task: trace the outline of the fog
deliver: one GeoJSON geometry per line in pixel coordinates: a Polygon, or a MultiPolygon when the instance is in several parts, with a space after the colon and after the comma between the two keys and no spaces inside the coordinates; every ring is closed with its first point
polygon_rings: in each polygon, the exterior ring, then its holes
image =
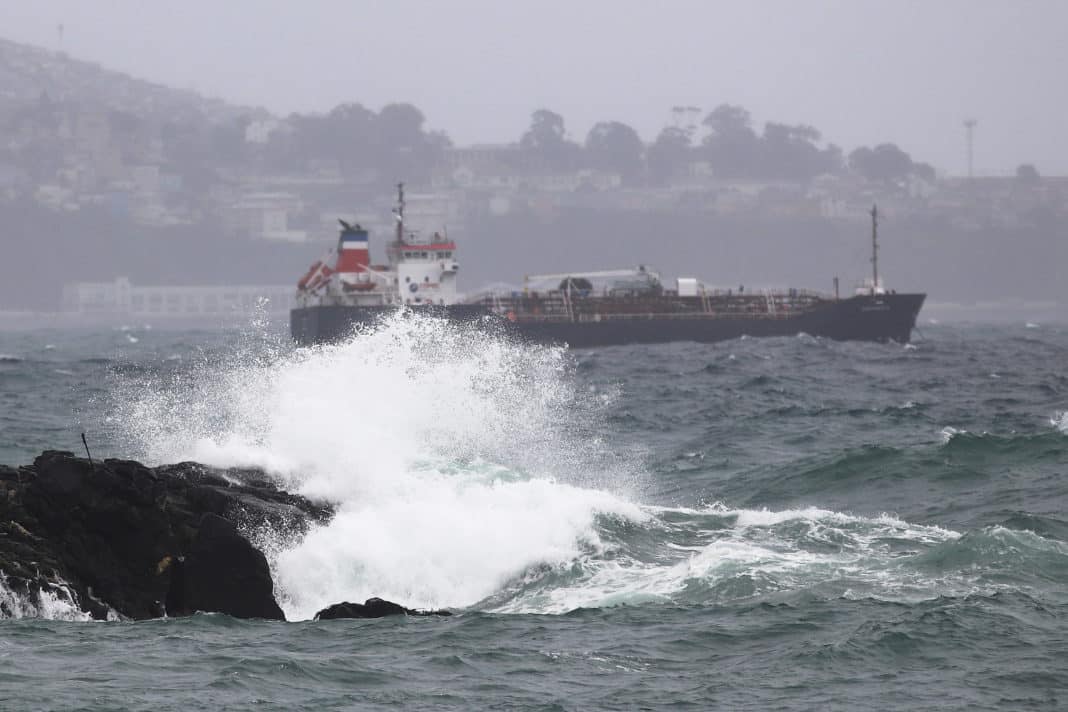
{"type": "Polygon", "coordinates": [[[356,2],[325,0],[300,5],[276,0],[164,3],[0,0],[0,312],[71,310],[71,285],[128,279],[136,285],[289,285],[336,239],[336,217],[360,218],[372,228],[372,249],[381,258],[396,182],[410,185],[412,225],[428,231],[447,228],[459,245],[464,290],[495,282],[517,283],[526,273],[653,264],[670,276],[694,275],[713,283],[827,288],[832,277],[863,278],[869,271],[868,211],[875,202],[883,212],[884,263],[895,288],[928,292],[931,303],[1025,305],[1057,313],[1068,256],[1068,140],[1068,96],[1061,87],[1068,62],[1068,2],[785,0],[772,2],[492,0],[356,2]]]}
{"type": "Polygon", "coordinates": [[[1068,24],[1068,4],[1055,0],[998,1],[980,0],[899,1],[829,0],[744,2],[609,0],[454,0],[449,2],[320,0],[298,4],[282,0],[234,0],[227,2],[142,3],[132,0],[86,3],[79,0],[0,1],[0,33],[6,38],[64,50],[74,56],[160,82],[283,113],[326,110],[352,100],[374,108],[402,100],[420,106],[435,129],[445,130],[459,144],[511,141],[526,127],[531,111],[547,106],[567,117],[577,139],[597,121],[614,118],[631,124],[650,141],[668,120],[672,105],[695,105],[708,111],[722,102],[745,105],[758,119],[815,125],[844,147],[892,141],[944,171],[962,175],[966,170],[962,119],[977,117],[976,167],[986,173],[1009,173],[1020,162],[1036,163],[1048,174],[1068,174],[1068,141],[1058,138],[1068,120],[1068,94],[1061,90],[1068,52],[1062,33],[1068,24]]]}

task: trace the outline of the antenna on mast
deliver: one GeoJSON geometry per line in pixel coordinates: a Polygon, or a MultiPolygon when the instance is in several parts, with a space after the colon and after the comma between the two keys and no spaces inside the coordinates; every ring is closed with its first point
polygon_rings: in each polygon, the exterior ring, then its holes
{"type": "Polygon", "coordinates": [[[870,213],[872,220],[872,255],[871,260],[873,272],[872,291],[874,297],[879,284],[878,265],[878,248],[877,237],[878,215],[877,207],[874,203],[870,213]]]}

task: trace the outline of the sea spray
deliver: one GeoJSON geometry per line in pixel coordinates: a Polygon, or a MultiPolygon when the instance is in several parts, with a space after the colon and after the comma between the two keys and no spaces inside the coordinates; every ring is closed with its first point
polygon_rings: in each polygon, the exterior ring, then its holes
{"type": "MultiPolygon", "coordinates": [[[[192,459],[220,466],[261,466],[291,489],[338,505],[334,520],[299,539],[285,532],[255,532],[256,540],[267,549],[282,605],[290,619],[307,618],[327,604],[379,595],[416,607],[468,607],[499,612],[560,613],[578,608],[658,602],[680,605],[717,605],[745,599],[773,600],[793,596],[912,601],[998,590],[1005,584],[953,564],[959,533],[941,527],[914,525],[893,516],[858,516],[814,508],[769,511],[718,506],[706,510],[666,509],[640,504],[643,462],[602,441],[614,403],[642,386],[635,381],[593,389],[576,376],[574,355],[560,349],[527,346],[432,319],[403,316],[354,335],[342,344],[302,350],[246,348],[204,355],[173,366],[165,379],[139,383],[116,413],[137,445],[154,461],[192,459]]],[[[946,427],[940,451],[952,453],[989,440],[946,427]]]]}
{"type": "Polygon", "coordinates": [[[48,620],[83,621],[91,620],[90,614],[82,611],[75,601],[75,597],[67,586],[61,582],[35,587],[31,590],[19,592],[11,584],[4,572],[0,570],[0,619],[42,618],[48,620]]]}
{"type": "Polygon", "coordinates": [[[634,488],[636,467],[613,456],[591,432],[606,401],[574,387],[573,362],[564,349],[521,345],[482,331],[461,329],[436,319],[400,315],[341,344],[251,357],[239,352],[230,362],[145,385],[118,410],[135,442],[151,461],[194,460],[217,466],[259,466],[302,495],[336,502],[339,513],[328,526],[312,532],[296,546],[269,547],[282,600],[290,617],[307,617],[326,604],[378,594],[415,606],[467,606],[487,597],[512,576],[533,565],[571,561],[581,550],[600,546],[594,520],[601,513],[638,518],[643,514],[623,493],[634,488]]]}
{"type": "Polygon", "coordinates": [[[1051,425],[1062,433],[1068,435],[1068,411],[1056,412],[1050,420],[1051,425]]]}

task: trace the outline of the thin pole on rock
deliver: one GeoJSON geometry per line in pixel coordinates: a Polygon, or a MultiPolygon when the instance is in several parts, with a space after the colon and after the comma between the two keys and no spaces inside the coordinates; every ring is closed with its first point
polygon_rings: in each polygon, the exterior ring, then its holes
{"type": "Polygon", "coordinates": [[[81,434],[81,438],[86,451],[87,456],[91,467],[91,470],[95,470],[95,468],[88,446],[85,434],[83,431],[81,434]]]}

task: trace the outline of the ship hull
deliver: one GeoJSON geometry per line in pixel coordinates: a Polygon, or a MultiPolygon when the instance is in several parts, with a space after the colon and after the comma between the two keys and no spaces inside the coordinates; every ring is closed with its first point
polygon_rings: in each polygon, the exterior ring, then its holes
{"type": "Polygon", "coordinates": [[[435,305],[422,305],[405,307],[385,306],[362,306],[316,305],[293,308],[290,313],[290,328],[292,338],[300,345],[311,345],[337,342],[353,336],[357,329],[374,324],[395,314],[402,309],[413,314],[418,314],[460,322],[474,321],[487,315],[486,309],[479,305],[454,304],[445,306],[435,305]]]}
{"type": "MultiPolygon", "coordinates": [[[[511,321],[500,317],[499,322],[504,329],[521,338],[540,343],[559,343],[578,348],[629,344],[645,344],[689,341],[707,343],[743,337],[791,336],[801,333],[838,340],[882,341],[908,342],[925,298],[925,294],[887,294],[828,301],[805,311],[785,316],[642,315],[625,318],[586,319],[581,321],[522,319],[511,321]]],[[[305,345],[338,341],[352,334],[355,328],[372,323],[395,311],[394,307],[309,306],[294,309],[291,313],[291,333],[297,343],[305,345]]],[[[481,305],[418,306],[413,311],[464,322],[474,321],[491,314],[481,305]]]]}

